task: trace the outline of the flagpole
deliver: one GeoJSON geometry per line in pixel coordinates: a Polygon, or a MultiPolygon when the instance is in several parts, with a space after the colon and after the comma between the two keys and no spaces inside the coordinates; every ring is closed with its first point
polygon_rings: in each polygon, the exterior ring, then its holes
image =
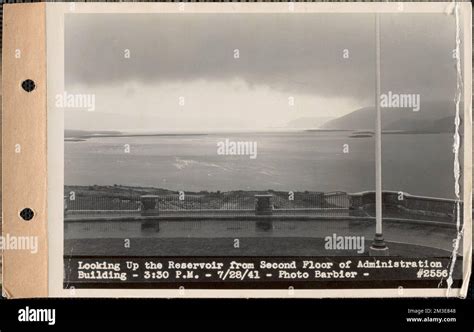
{"type": "Polygon", "coordinates": [[[382,222],[382,153],[381,145],[382,141],[380,96],[381,94],[381,66],[380,59],[381,55],[380,48],[381,50],[380,23],[380,18],[378,13],[375,13],[375,48],[376,52],[375,57],[376,64],[375,73],[375,86],[376,90],[375,99],[376,118],[375,129],[375,138],[376,142],[375,147],[375,169],[376,177],[375,190],[376,226],[375,236],[372,244],[370,248],[370,254],[376,256],[384,256],[388,255],[388,248],[385,243],[383,235],[382,222]]]}

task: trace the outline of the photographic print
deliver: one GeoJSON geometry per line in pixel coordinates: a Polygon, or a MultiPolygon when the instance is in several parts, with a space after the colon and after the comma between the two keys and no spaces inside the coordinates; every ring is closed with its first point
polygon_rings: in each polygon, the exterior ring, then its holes
{"type": "Polygon", "coordinates": [[[291,3],[226,6],[215,4],[162,4],[156,11],[106,10],[100,6],[62,6],[63,33],[54,37],[59,46],[51,44],[61,57],[56,75],[64,84],[52,83],[48,99],[62,124],[62,159],[54,169],[64,172],[62,200],[63,288],[69,292],[91,289],[176,290],[180,296],[191,290],[213,289],[220,290],[270,290],[292,295],[306,291],[368,290],[369,296],[417,296],[412,290],[433,290],[436,296],[454,295],[462,287],[464,259],[464,128],[466,101],[462,86],[465,82],[464,42],[471,32],[464,30],[460,6],[393,4],[354,9],[351,5],[336,6],[339,10],[322,10],[314,4],[291,3]]]}

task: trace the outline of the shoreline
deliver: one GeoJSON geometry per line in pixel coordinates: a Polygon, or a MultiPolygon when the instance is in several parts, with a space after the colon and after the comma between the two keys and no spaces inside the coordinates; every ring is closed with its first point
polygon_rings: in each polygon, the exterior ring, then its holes
{"type": "MultiPolygon", "coordinates": [[[[272,134],[303,133],[346,133],[352,135],[356,134],[362,131],[367,132],[374,132],[370,130],[348,129],[298,129],[294,130],[290,130],[284,131],[280,130],[274,131],[259,131],[239,132],[235,131],[223,132],[193,133],[140,133],[118,132],[111,133],[101,132],[94,132],[79,134],[78,135],[70,134],[65,129],[64,142],[80,142],[95,138],[111,138],[134,137],[183,137],[223,135],[247,134],[251,135],[260,134],[272,134]]],[[[383,130],[381,135],[414,135],[437,134],[454,134],[450,131],[421,131],[399,130],[383,130]]],[[[374,135],[368,137],[374,137],[374,135]]]]}

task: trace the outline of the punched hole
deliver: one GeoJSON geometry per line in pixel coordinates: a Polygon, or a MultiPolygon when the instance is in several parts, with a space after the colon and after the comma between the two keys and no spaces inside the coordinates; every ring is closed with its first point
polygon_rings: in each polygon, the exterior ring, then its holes
{"type": "Polygon", "coordinates": [[[25,209],[21,210],[20,215],[21,218],[26,221],[30,221],[34,216],[34,211],[29,208],[23,208],[25,209]]]}
{"type": "Polygon", "coordinates": [[[34,81],[30,79],[27,79],[23,81],[21,85],[23,89],[27,92],[30,92],[34,90],[35,88],[35,83],[34,81]]]}

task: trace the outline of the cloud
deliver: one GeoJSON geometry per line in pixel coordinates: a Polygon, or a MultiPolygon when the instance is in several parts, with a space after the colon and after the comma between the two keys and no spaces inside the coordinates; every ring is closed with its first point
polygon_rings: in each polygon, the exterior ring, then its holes
{"type": "MultiPolygon", "coordinates": [[[[67,14],[65,22],[65,85],[112,86],[134,81],[151,85],[188,83],[195,81],[220,81],[244,80],[249,86],[267,86],[272,90],[332,98],[355,99],[362,103],[373,103],[375,71],[374,63],[374,16],[369,14],[185,14],[67,14]],[[130,59],[123,58],[125,49],[130,50],[130,59]],[[239,59],[233,58],[236,48],[239,52],[239,59]],[[349,51],[349,58],[343,58],[344,50],[349,51]]],[[[381,21],[382,45],[382,90],[418,93],[426,100],[453,100],[456,75],[452,53],[454,47],[455,25],[454,17],[442,14],[384,14],[381,21]]]]}

